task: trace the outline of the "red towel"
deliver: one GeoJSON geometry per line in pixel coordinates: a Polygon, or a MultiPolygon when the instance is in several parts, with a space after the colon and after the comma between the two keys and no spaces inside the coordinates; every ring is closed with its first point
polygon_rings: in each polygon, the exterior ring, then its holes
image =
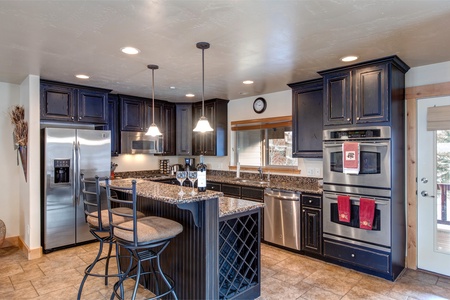
{"type": "Polygon", "coordinates": [[[339,221],[349,223],[350,221],[350,210],[351,212],[350,198],[349,196],[339,195],[337,196],[338,206],[339,221]]]}
{"type": "Polygon", "coordinates": [[[354,174],[359,174],[360,167],[359,160],[360,156],[359,149],[359,143],[357,142],[344,142],[342,146],[343,156],[343,173],[354,174]]]}
{"type": "Polygon", "coordinates": [[[364,198],[360,198],[359,216],[360,222],[360,228],[370,230],[372,229],[375,211],[375,200],[371,199],[364,198]]]}

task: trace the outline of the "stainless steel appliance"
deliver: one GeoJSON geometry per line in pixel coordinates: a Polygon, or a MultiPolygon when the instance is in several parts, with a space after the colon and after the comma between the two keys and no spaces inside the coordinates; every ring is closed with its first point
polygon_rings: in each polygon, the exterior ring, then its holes
{"type": "Polygon", "coordinates": [[[323,220],[323,227],[324,237],[331,239],[338,237],[343,237],[355,241],[391,247],[391,232],[390,228],[391,216],[391,207],[390,190],[386,190],[371,188],[360,188],[345,186],[336,186],[324,185],[325,192],[323,194],[323,215],[326,216],[323,220]],[[375,200],[375,213],[372,230],[359,229],[359,202],[360,197],[366,197],[375,200]],[[346,195],[350,196],[351,210],[349,223],[339,222],[337,199],[338,195],[346,195]]]}
{"type": "Polygon", "coordinates": [[[301,231],[300,224],[300,193],[276,189],[266,188],[264,192],[264,201],[265,205],[264,210],[264,240],[268,242],[296,250],[300,250],[301,244],[300,235],[301,231]]]}
{"type": "Polygon", "coordinates": [[[158,136],[154,137],[146,135],[145,132],[135,132],[121,131],[121,154],[154,154],[163,153],[163,136],[158,136]]]}
{"type": "Polygon", "coordinates": [[[75,244],[91,240],[92,236],[85,221],[84,208],[83,204],[80,200],[80,174],[84,173],[86,177],[103,176],[109,176],[111,165],[111,152],[110,131],[105,131],[85,129],[59,128],[43,128],[42,133],[42,160],[41,164],[42,172],[41,183],[42,203],[43,207],[42,230],[42,245],[45,252],[61,247],[75,244]]]}
{"type": "Polygon", "coordinates": [[[195,159],[196,158],[185,158],[185,170],[188,171],[192,171],[196,170],[195,159]]]}
{"type": "Polygon", "coordinates": [[[385,126],[383,127],[349,128],[344,129],[326,130],[323,131],[323,166],[324,164],[323,178],[324,184],[337,184],[359,186],[371,186],[375,185],[381,188],[391,188],[391,140],[391,131],[390,127],[385,126]],[[343,163],[342,146],[345,141],[350,141],[359,142],[360,150],[360,169],[359,174],[347,174],[343,173],[343,163]]]}

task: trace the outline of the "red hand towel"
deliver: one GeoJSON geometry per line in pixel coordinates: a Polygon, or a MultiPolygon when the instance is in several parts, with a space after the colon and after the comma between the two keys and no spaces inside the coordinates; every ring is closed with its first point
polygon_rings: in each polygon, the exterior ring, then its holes
{"type": "Polygon", "coordinates": [[[349,196],[339,195],[337,196],[338,206],[339,221],[349,223],[350,221],[350,212],[351,208],[350,203],[350,198],[349,196]]]}
{"type": "Polygon", "coordinates": [[[372,229],[375,211],[375,200],[371,199],[364,198],[360,198],[359,216],[360,222],[360,228],[363,229],[371,230],[372,229]]]}
{"type": "Polygon", "coordinates": [[[358,174],[360,169],[359,160],[360,153],[359,152],[359,143],[357,142],[344,142],[342,146],[343,156],[343,171],[344,173],[353,174],[358,174]]]}

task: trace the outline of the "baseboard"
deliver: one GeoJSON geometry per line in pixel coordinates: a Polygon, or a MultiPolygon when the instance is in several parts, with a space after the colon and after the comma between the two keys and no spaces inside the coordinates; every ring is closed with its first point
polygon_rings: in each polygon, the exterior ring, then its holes
{"type": "Polygon", "coordinates": [[[42,251],[42,247],[40,247],[33,249],[29,249],[28,244],[27,246],[19,236],[18,238],[19,244],[18,246],[22,251],[29,261],[30,260],[36,259],[42,257],[43,253],[42,251]]]}
{"type": "Polygon", "coordinates": [[[12,246],[19,247],[19,237],[17,236],[13,236],[15,237],[6,237],[3,243],[0,248],[10,247],[12,246]]]}

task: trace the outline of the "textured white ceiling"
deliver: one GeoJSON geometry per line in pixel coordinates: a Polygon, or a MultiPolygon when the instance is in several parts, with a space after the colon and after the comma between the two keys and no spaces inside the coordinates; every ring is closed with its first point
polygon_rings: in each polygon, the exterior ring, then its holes
{"type": "Polygon", "coordinates": [[[47,79],[112,89],[114,93],[151,97],[151,71],[147,69],[147,64],[157,64],[161,68],[155,71],[155,98],[178,102],[201,101],[201,51],[194,46],[200,41],[211,42],[211,48],[205,51],[205,99],[216,98],[234,99],[289,89],[286,84],[319,77],[317,71],[345,65],[338,58],[350,54],[358,55],[362,61],[396,54],[412,67],[450,60],[450,0],[420,0],[239,0],[195,0],[101,1],[92,0],[76,1],[1,1],[0,2],[0,82],[19,83],[30,73],[47,79]],[[127,56],[120,52],[120,47],[133,46],[142,50],[138,56],[127,56]],[[91,79],[84,81],[73,77],[77,73],[89,74],[91,79]],[[246,86],[241,82],[247,79],[255,81],[254,85],[246,86]],[[197,96],[188,100],[184,95],[190,92],[197,96]]]}

